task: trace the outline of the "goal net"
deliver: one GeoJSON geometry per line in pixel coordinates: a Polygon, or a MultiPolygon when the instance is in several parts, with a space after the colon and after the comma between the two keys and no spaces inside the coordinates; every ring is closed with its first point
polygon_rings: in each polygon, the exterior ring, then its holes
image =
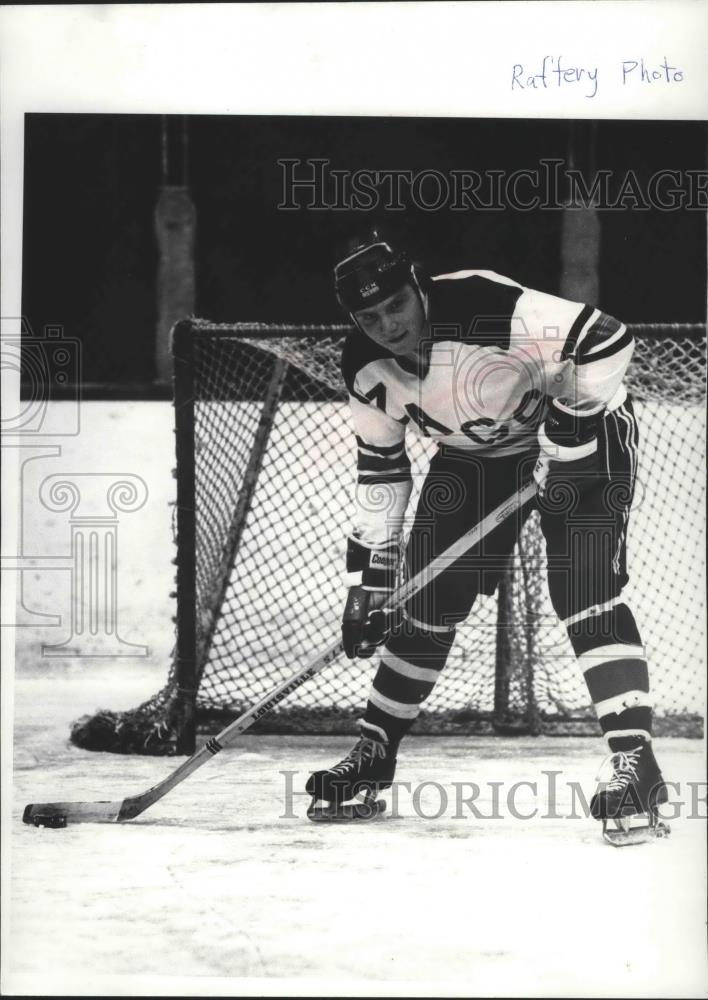
{"type": "MultiPolygon", "coordinates": [[[[337,640],[345,589],[343,578],[346,537],[352,521],[356,447],[338,364],[345,326],[219,325],[195,319],[179,323],[174,332],[177,505],[175,509],[177,584],[176,651],[165,687],[144,704],[126,714],[104,711],[73,724],[72,741],[86,748],[141,753],[192,753],[196,732],[215,732],[337,640]]],[[[634,611],[648,652],[658,734],[701,736],[705,677],[705,326],[669,324],[629,327],[638,342],[627,379],[640,425],[640,461],[637,491],[629,526],[627,599],[634,611]]],[[[600,732],[566,633],[551,609],[545,578],[545,551],[536,513],[531,515],[495,596],[479,598],[469,619],[459,629],[449,660],[414,729],[420,733],[511,732],[593,734],[600,732]]],[[[372,661],[340,657],[253,727],[262,732],[325,733],[354,732],[373,676],[372,661]]],[[[408,527],[433,445],[411,434],[408,441],[414,484],[408,527]]]]}

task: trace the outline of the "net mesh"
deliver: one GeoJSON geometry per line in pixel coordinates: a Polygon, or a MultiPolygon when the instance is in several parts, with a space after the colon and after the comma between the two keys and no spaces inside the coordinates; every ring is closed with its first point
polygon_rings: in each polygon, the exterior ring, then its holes
{"type": "MultiPolygon", "coordinates": [[[[346,327],[218,325],[191,320],[193,342],[194,478],[196,521],[196,707],[200,728],[214,732],[337,639],[342,601],[346,535],[352,521],[356,447],[338,363],[346,327]]],[[[630,582],[625,595],[637,618],[649,657],[658,734],[701,735],[705,694],[704,477],[705,403],[705,327],[664,325],[631,328],[638,342],[627,378],[640,428],[640,465],[628,541],[630,582]]],[[[534,513],[523,531],[506,576],[495,597],[481,597],[459,632],[449,660],[415,727],[417,732],[523,731],[592,734],[599,732],[582,677],[565,632],[556,619],[546,590],[544,542],[534,513]]],[[[372,661],[339,658],[258,723],[260,731],[333,733],[353,730],[364,707],[373,672],[372,661]]],[[[75,724],[72,737],[81,746],[125,752],[174,752],[177,685],[174,666],[163,690],[129,714],[105,712],[75,724]]],[[[411,434],[407,441],[414,483],[408,526],[434,445],[411,434]]]]}

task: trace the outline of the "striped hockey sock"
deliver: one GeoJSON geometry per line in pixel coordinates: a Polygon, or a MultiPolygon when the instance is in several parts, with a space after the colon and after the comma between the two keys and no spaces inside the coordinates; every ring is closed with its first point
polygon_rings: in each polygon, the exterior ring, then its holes
{"type": "Polygon", "coordinates": [[[612,750],[621,748],[613,746],[615,740],[632,743],[651,739],[652,715],[648,668],[644,650],[632,612],[626,604],[616,603],[599,614],[578,616],[566,621],[569,636],[580,665],[603,732],[612,750]]]}
{"type": "Polygon", "coordinates": [[[411,727],[421,710],[422,704],[431,692],[445,663],[455,636],[455,629],[432,630],[406,619],[400,629],[391,636],[384,649],[378,669],[373,680],[363,721],[367,724],[384,730],[390,741],[397,744],[411,727]]]}

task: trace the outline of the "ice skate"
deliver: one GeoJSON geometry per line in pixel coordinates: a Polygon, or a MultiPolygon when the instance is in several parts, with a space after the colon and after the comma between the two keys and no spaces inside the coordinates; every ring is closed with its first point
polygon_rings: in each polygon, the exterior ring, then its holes
{"type": "Polygon", "coordinates": [[[667,789],[653,752],[651,741],[643,741],[625,749],[616,749],[606,760],[613,770],[608,782],[600,782],[591,802],[591,815],[602,822],[603,839],[616,847],[633,845],[668,836],[671,827],[658,818],[658,807],[668,800],[667,789]]]}
{"type": "Polygon", "coordinates": [[[331,768],[314,772],[307,781],[306,791],[313,797],[307,813],[309,819],[316,822],[341,822],[371,819],[385,811],[385,801],[375,798],[379,792],[390,787],[393,781],[396,765],[395,748],[388,740],[384,731],[376,727],[361,724],[361,736],[355,745],[342,761],[331,768]]]}

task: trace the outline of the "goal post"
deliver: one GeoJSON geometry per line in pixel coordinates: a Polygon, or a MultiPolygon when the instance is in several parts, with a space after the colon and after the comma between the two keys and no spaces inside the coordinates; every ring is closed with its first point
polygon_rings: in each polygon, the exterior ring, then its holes
{"type": "MultiPolygon", "coordinates": [[[[215,732],[337,637],[342,600],[345,541],[352,520],[356,446],[339,368],[342,341],[349,328],[341,325],[215,323],[191,318],[176,325],[173,336],[177,498],[175,516],[177,602],[175,655],[165,687],[150,700],[128,713],[101,712],[74,724],[71,740],[86,748],[148,753],[192,753],[198,733],[215,732]]],[[[638,413],[640,437],[640,486],[629,526],[629,599],[648,648],[658,734],[701,735],[705,692],[704,455],[705,425],[705,325],[657,324],[629,326],[638,343],[627,379],[638,413]]],[[[416,724],[416,731],[439,734],[531,732],[597,734],[598,728],[573,651],[550,606],[545,580],[545,553],[537,515],[531,515],[495,597],[480,597],[470,618],[460,628],[446,668],[416,724]]],[[[372,673],[371,661],[341,658],[258,722],[257,732],[352,733],[365,704],[372,673]]],[[[408,441],[414,486],[407,527],[434,444],[411,435],[408,441]]]]}
{"type": "Polygon", "coordinates": [[[175,468],[176,487],[175,536],[180,542],[176,565],[177,630],[174,653],[175,711],[174,723],[169,719],[168,724],[175,732],[177,754],[192,754],[194,745],[196,728],[195,714],[196,696],[196,621],[194,611],[196,604],[196,465],[194,445],[194,393],[195,387],[194,354],[194,340],[189,324],[181,322],[174,327],[172,338],[174,397],[175,446],[177,461],[175,468]]]}

